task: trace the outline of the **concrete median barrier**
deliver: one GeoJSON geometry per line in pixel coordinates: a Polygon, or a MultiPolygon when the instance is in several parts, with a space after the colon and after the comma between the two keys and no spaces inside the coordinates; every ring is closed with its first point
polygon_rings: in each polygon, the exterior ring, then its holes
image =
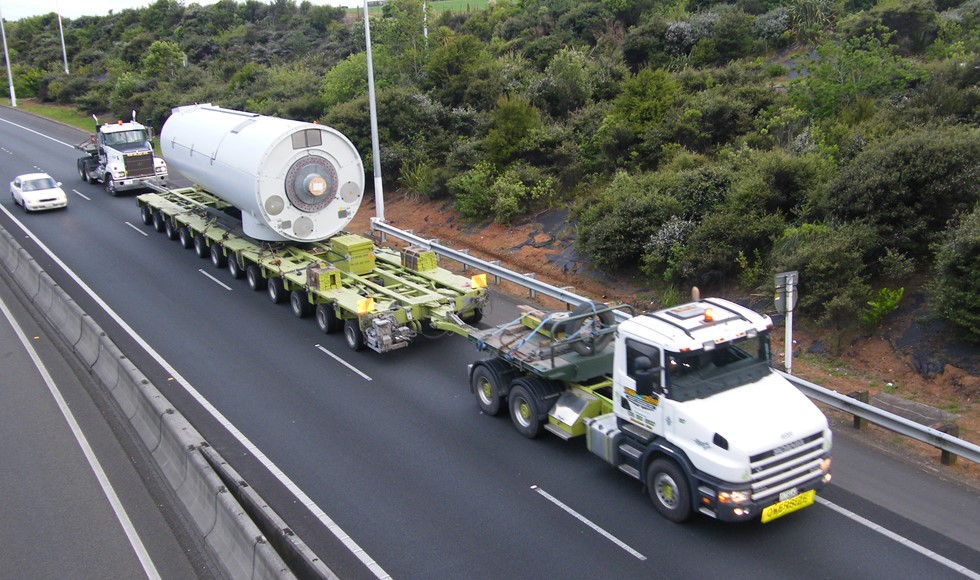
{"type": "Polygon", "coordinates": [[[31,256],[24,249],[18,249],[17,264],[16,269],[12,272],[13,278],[29,298],[33,299],[36,294],[37,294],[40,282],[39,278],[41,270],[31,256]]]}
{"type": "Polygon", "coordinates": [[[87,315],[38,265],[7,232],[0,228],[0,261],[11,277],[32,300],[55,330],[71,345],[76,356],[89,367],[92,374],[116,403],[152,456],[183,510],[193,524],[207,550],[223,568],[227,578],[274,579],[295,577],[282,558],[268,542],[242,506],[228,490],[199,450],[207,444],[200,435],[145,376],[122,353],[94,320],[87,315]]]}

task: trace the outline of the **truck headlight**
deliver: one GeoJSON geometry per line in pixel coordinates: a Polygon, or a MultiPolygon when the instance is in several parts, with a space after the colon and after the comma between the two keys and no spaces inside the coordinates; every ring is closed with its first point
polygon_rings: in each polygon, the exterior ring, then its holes
{"type": "Polygon", "coordinates": [[[126,178],[126,173],[123,169],[123,171],[113,171],[113,178],[118,180],[122,180],[126,178]]]}
{"type": "Polygon", "coordinates": [[[821,471],[825,473],[829,473],[831,466],[831,458],[827,457],[822,460],[819,465],[821,471]]]}
{"type": "Polygon", "coordinates": [[[717,501],[720,503],[726,503],[739,504],[747,502],[750,498],[747,492],[734,490],[732,491],[720,491],[717,496],[717,501]]]}

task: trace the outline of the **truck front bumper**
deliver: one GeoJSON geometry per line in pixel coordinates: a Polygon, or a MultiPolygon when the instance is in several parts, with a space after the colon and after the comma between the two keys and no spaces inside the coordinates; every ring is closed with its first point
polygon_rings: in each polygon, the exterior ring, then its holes
{"type": "Polygon", "coordinates": [[[166,187],[166,176],[154,176],[150,177],[128,178],[120,180],[115,180],[113,184],[116,190],[121,191],[145,188],[149,185],[155,185],[161,187],[166,187]]]}
{"type": "Polygon", "coordinates": [[[827,472],[780,494],[775,495],[760,501],[749,500],[744,502],[722,501],[717,491],[701,488],[699,512],[723,521],[742,521],[762,519],[764,523],[814,504],[816,493],[824,488],[830,480],[830,474],[827,472]]]}

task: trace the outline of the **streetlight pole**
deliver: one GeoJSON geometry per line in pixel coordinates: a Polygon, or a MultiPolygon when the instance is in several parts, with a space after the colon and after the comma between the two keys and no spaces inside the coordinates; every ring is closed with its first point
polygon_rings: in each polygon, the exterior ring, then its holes
{"type": "Polygon", "coordinates": [[[58,17],[59,32],[63,56],[64,70],[66,75],[69,74],[69,70],[66,51],[64,37],[61,14],[60,13],[60,9],[57,0],[56,1],[56,9],[58,17]]]}
{"type": "Polygon", "coordinates": [[[378,220],[384,221],[384,204],[380,160],[375,93],[373,73],[373,66],[368,9],[368,0],[363,1],[365,35],[370,113],[370,120],[372,140],[372,148],[376,212],[378,220]]]}
{"type": "Polygon", "coordinates": [[[12,107],[17,108],[16,99],[10,64],[8,49],[5,34],[5,30],[3,24],[2,9],[0,9],[0,36],[2,39],[6,66],[8,79],[11,104],[12,107]]]}

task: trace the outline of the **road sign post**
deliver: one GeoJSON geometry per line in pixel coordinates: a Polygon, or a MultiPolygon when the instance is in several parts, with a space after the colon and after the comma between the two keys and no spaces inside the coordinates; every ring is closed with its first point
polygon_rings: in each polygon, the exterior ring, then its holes
{"type": "Polygon", "coordinates": [[[798,297],[795,286],[798,284],[799,276],[797,271],[792,271],[776,274],[775,279],[776,292],[775,297],[775,304],[778,311],[785,314],[785,337],[784,341],[785,367],[787,373],[792,375],[792,364],[793,348],[792,335],[793,313],[798,297]]]}

